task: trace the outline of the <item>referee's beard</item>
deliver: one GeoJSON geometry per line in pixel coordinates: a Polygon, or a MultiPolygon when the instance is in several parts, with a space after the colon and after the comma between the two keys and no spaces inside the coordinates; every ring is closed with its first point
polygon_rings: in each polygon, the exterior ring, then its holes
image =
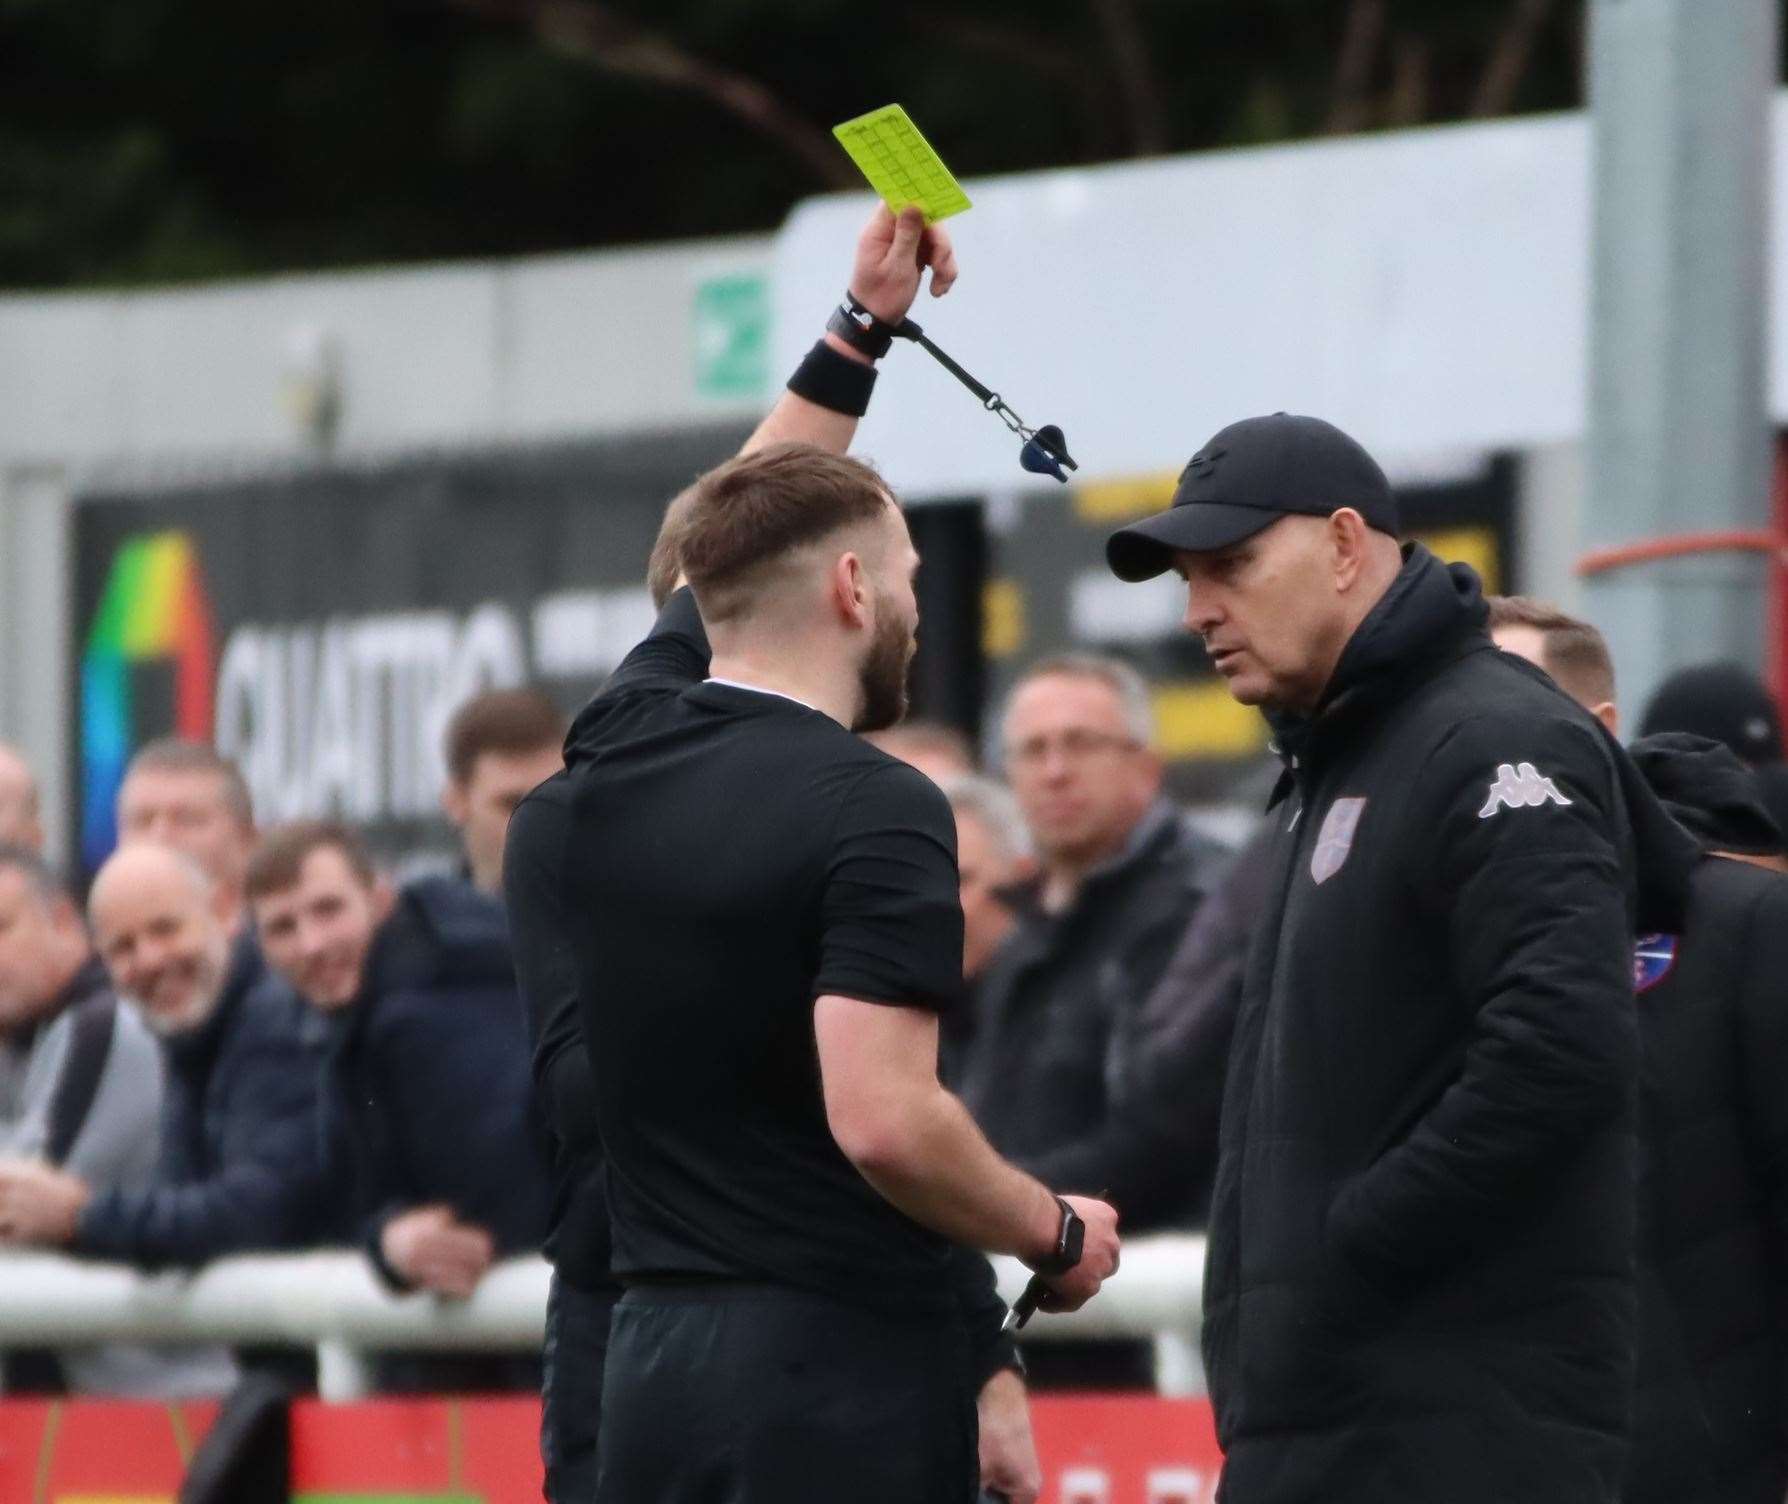
{"type": "Polygon", "coordinates": [[[873,637],[860,669],[862,707],[852,729],[860,733],[882,730],[897,724],[908,710],[908,677],[911,661],[916,649],[916,636],[895,613],[884,606],[878,617],[873,637]]]}

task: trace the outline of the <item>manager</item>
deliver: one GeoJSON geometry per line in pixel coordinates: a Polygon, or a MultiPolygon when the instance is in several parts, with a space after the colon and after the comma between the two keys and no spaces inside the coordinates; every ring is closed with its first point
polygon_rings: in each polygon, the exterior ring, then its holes
{"type": "Polygon", "coordinates": [[[1630,971],[1636,896],[1628,763],[1593,719],[1534,669],[1493,648],[1477,576],[1397,539],[1397,509],[1382,471],[1358,444],[1323,421],[1278,413],[1225,427],[1187,464],[1171,509],[1114,534],[1107,558],[1126,580],[1177,570],[1189,587],[1187,617],[1235,699],[1267,709],[1284,769],[1274,806],[1274,870],[1248,964],[1226,1081],[1205,1290],[1204,1354],[1226,1463],[1219,1497],[1228,1503],[1610,1504],[1618,1498],[1633,1383],[1637,1042],[1630,971]]]}
{"type": "MultiPolygon", "coordinates": [[[[604,1504],[968,1503],[977,1488],[975,1373],[960,1271],[965,1248],[1015,1253],[1051,1282],[1053,1309],[1080,1305],[1117,1266],[1116,1213],[1098,1200],[1059,1197],[996,1155],[936,1077],[938,1016],[959,994],[962,936],[951,810],[934,784],[854,735],[899,719],[916,638],[915,551],[897,503],[872,469],[844,455],[875,375],[864,353],[833,333],[813,350],[743,454],[698,481],[677,522],[685,587],[571,728],[566,769],[522,803],[510,832],[506,884],[522,967],[576,991],[606,1167],[615,1271],[625,1288],[610,1326],[598,1482],[604,1504]]],[[[929,265],[938,292],[954,274],[947,240],[912,213],[898,222],[882,211],[860,240],[850,292],[883,321],[903,318],[929,265]]]]}

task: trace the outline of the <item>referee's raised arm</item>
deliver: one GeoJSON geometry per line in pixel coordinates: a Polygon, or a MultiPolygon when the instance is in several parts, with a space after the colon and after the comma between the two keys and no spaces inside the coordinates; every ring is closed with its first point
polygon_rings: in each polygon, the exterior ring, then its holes
{"type": "MultiPolygon", "coordinates": [[[[839,454],[847,452],[873,389],[878,346],[885,353],[886,344],[849,330],[830,328],[798,369],[782,396],[744,445],[746,455],[775,443],[801,442],[839,454]]],[[[938,298],[948,292],[958,276],[955,255],[948,233],[940,226],[927,226],[918,207],[910,207],[898,218],[880,203],[859,237],[847,292],[885,324],[900,324],[917,297],[925,270],[931,271],[930,293],[938,298]]]]}

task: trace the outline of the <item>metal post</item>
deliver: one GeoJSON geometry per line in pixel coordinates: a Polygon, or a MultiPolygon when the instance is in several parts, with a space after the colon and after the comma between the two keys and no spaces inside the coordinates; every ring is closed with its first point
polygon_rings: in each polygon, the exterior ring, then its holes
{"type": "Polygon", "coordinates": [[[374,1392],[375,1386],[372,1366],[363,1353],[339,1338],[320,1341],[316,1348],[319,1397],[329,1403],[342,1403],[362,1399],[374,1392]]]}
{"type": "MultiPolygon", "coordinates": [[[[1765,373],[1768,178],[1777,51],[1777,0],[1593,0],[1590,81],[1595,159],[1588,456],[1589,498],[1582,545],[1592,549],[1681,533],[1763,527],[1769,517],[1770,449],[1765,373]]],[[[1630,714],[1673,667],[1723,656],[1759,664],[1764,644],[1765,568],[1755,553],[1662,559],[1594,577],[1584,592],[1589,615],[1608,633],[1630,714]]]]}

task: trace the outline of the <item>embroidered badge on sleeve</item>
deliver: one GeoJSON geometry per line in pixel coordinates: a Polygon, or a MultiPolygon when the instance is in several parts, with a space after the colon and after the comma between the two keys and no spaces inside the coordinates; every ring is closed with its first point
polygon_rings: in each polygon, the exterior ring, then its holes
{"type": "Polygon", "coordinates": [[[1486,802],[1477,814],[1480,819],[1488,819],[1504,808],[1537,807],[1549,801],[1561,806],[1569,806],[1574,802],[1562,794],[1552,779],[1539,773],[1532,763],[1522,762],[1515,766],[1505,763],[1499,765],[1496,778],[1490,784],[1486,802]]]}

